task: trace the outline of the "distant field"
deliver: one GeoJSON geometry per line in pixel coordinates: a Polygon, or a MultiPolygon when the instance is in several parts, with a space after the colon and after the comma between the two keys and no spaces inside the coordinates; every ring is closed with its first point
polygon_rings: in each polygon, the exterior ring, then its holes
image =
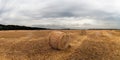
{"type": "Polygon", "coordinates": [[[52,30],[8,30],[6,31],[0,31],[0,60],[120,60],[120,30],[58,30],[61,31],[66,32],[71,34],[71,48],[64,50],[61,51],[52,49],[49,45],[48,42],[48,36],[51,31],[54,31],[52,30]]]}

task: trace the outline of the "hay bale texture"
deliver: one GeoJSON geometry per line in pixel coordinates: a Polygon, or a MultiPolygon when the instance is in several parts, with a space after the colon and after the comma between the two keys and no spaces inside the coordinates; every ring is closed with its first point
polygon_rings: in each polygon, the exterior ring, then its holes
{"type": "Polygon", "coordinates": [[[52,31],[51,33],[50,31],[49,38],[49,45],[54,49],[62,50],[67,49],[70,45],[69,46],[70,39],[70,35],[67,33],[59,31],[52,31]]]}

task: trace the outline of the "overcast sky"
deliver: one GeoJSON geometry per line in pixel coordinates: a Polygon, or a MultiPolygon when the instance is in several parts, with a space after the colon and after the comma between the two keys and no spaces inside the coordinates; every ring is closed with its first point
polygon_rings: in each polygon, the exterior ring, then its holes
{"type": "Polygon", "coordinates": [[[46,26],[51,28],[56,27],[61,28],[65,27],[66,28],[79,28],[77,29],[84,28],[119,28],[120,30],[120,0],[0,0],[0,24],[7,24],[24,25],[29,26],[46,27],[46,26]]]}

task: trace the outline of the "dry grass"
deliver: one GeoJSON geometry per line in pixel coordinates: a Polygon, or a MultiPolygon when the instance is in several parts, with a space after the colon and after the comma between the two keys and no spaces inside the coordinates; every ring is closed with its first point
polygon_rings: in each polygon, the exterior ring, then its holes
{"type": "Polygon", "coordinates": [[[11,31],[0,31],[0,60],[120,60],[120,30],[85,30],[59,30],[71,34],[71,40],[70,45],[71,43],[71,48],[64,50],[58,50],[52,49],[49,45],[49,43],[48,36],[51,31],[52,30],[33,30],[35,31],[29,30],[20,30],[16,31],[15,30],[11,31]]]}

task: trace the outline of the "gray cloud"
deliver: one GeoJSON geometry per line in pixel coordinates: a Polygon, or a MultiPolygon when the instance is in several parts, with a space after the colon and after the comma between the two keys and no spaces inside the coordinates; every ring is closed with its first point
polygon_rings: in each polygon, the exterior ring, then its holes
{"type": "Polygon", "coordinates": [[[24,0],[0,0],[0,23],[5,24],[16,24],[21,25],[34,26],[38,25],[40,26],[47,25],[45,26],[51,25],[63,27],[76,28],[80,28],[85,26],[85,28],[91,27],[98,28],[96,27],[111,28],[120,28],[119,26],[120,24],[120,5],[118,2],[120,2],[119,0],[91,0],[57,0],[24,0]],[[89,26],[85,25],[87,24],[91,24],[89,26]]]}

